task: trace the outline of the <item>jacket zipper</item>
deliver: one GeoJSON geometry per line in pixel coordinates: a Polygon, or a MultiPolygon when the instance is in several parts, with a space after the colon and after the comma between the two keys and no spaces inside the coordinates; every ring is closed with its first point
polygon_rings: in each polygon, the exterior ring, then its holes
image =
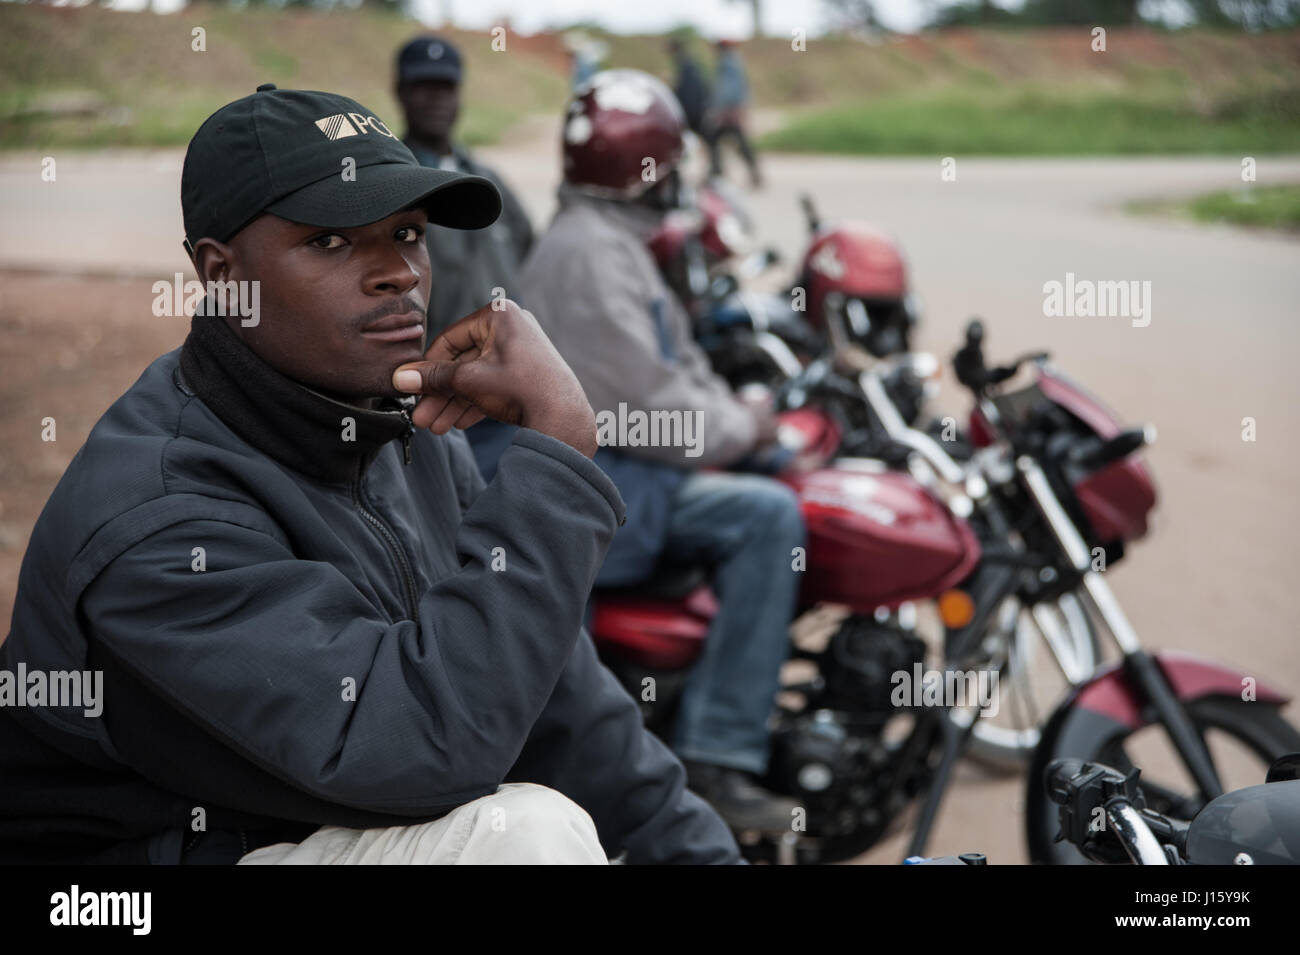
{"type": "Polygon", "coordinates": [[[404,407],[400,412],[405,424],[405,429],[400,438],[402,443],[403,451],[404,466],[410,465],[412,459],[411,454],[411,441],[414,431],[414,425],[409,413],[404,407]]]}
{"type": "MultiPolygon", "coordinates": [[[[365,520],[373,526],[392,554],[402,576],[409,618],[414,621],[418,619],[418,601],[414,575],[404,551],[396,536],[388,527],[379,516],[368,510],[362,500],[361,487],[362,465],[358,461],[357,476],[352,487],[353,503],[365,520]]],[[[409,441],[409,435],[403,437],[404,443],[409,441]]],[[[409,445],[406,453],[409,461],[409,445]]]]}

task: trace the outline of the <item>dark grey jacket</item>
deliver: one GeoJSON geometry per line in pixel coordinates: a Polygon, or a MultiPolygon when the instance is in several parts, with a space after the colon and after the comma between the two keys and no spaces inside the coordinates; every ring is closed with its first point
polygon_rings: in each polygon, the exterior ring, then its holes
{"type": "MultiPolygon", "coordinates": [[[[453,148],[454,168],[462,172],[487,178],[496,185],[502,200],[502,213],[492,225],[480,230],[463,230],[430,225],[425,235],[433,272],[433,285],[429,304],[426,346],[445,328],[493,300],[493,288],[504,289],[504,297],[518,299],[514,274],[533,244],[534,234],[531,223],[521,203],[494,170],[476,161],[466,150],[458,146],[453,148]]],[[[440,166],[440,158],[407,141],[420,163],[435,168],[440,166]]]]}
{"type": "Polygon", "coordinates": [[[183,348],[159,358],[101,419],[57,486],[38,521],[23,563],[10,635],[0,651],[3,670],[103,670],[103,714],[95,719],[72,707],[0,707],[0,861],[179,861],[184,847],[225,834],[222,862],[269,842],[302,838],[320,824],[364,827],[430,820],[509,781],[533,781],[563,792],[589,811],[611,856],[626,848],[629,862],[735,862],[736,844],[717,815],[686,789],[678,760],[643,728],[636,705],[597,658],[580,624],[588,591],[624,509],[616,489],[593,463],[560,441],[522,428],[486,487],[462,437],[412,433],[404,409],[367,410],[334,402],[279,375],[247,349],[220,319],[199,319],[183,348]],[[193,832],[201,808],[208,835],[193,832]]]}

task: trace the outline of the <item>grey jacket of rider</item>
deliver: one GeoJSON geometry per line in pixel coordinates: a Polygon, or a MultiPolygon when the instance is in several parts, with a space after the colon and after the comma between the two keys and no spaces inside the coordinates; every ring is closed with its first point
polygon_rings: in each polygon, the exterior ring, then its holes
{"type": "Polygon", "coordinates": [[[693,468],[731,464],[753,448],[757,435],[756,419],[749,409],[737,401],[726,382],[714,373],[705,354],[692,337],[689,317],[662,278],[645,242],[661,216],[651,209],[635,204],[588,197],[567,186],[560,187],[558,213],[520,272],[518,283],[524,304],[535,316],[578,377],[594,410],[617,413],[621,402],[631,410],[697,412],[700,420],[701,454],[688,457],[683,447],[623,446],[627,454],[682,467],[693,468]]]}

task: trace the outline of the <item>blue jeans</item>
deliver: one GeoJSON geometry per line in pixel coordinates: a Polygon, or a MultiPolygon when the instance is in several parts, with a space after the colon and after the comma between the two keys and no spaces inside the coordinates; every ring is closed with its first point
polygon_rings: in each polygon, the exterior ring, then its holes
{"type": "Polygon", "coordinates": [[[682,758],[763,774],[768,762],[768,725],[779,684],[780,669],[789,652],[788,628],[794,608],[801,575],[792,569],[793,549],[804,544],[804,526],[796,496],[789,488],[767,477],[730,473],[693,473],[681,484],[674,497],[665,553],[669,559],[712,564],[712,586],[721,604],[701,654],[687,678],[674,729],[672,748],[682,758]]]}

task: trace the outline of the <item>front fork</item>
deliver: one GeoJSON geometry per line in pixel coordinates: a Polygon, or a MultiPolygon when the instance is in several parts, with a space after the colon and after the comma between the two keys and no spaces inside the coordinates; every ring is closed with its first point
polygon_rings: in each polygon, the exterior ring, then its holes
{"type": "Polygon", "coordinates": [[[1092,569],[1090,550],[1062,506],[1040,466],[1032,457],[1025,455],[1017,458],[1016,465],[1026,488],[1072,566],[1082,577],[1082,596],[1113,636],[1122,653],[1126,670],[1151,704],[1206,802],[1222,794],[1223,789],[1207,747],[1159,666],[1143,649],[1136,632],[1101,573],[1092,569]]]}
{"type": "MultiPolygon", "coordinates": [[[[911,735],[900,760],[899,780],[915,770],[928,777],[922,791],[923,797],[915,829],[904,858],[922,856],[957,761],[966,748],[982,711],[974,710],[957,718],[951,718],[947,707],[926,708],[918,717],[919,725],[911,735]],[[924,769],[936,740],[941,743],[939,761],[930,774],[924,769]]],[[[989,564],[978,574],[972,589],[976,612],[974,617],[956,633],[945,653],[947,665],[968,657],[1006,599],[1015,592],[1019,568],[1012,564],[989,564]]]]}

